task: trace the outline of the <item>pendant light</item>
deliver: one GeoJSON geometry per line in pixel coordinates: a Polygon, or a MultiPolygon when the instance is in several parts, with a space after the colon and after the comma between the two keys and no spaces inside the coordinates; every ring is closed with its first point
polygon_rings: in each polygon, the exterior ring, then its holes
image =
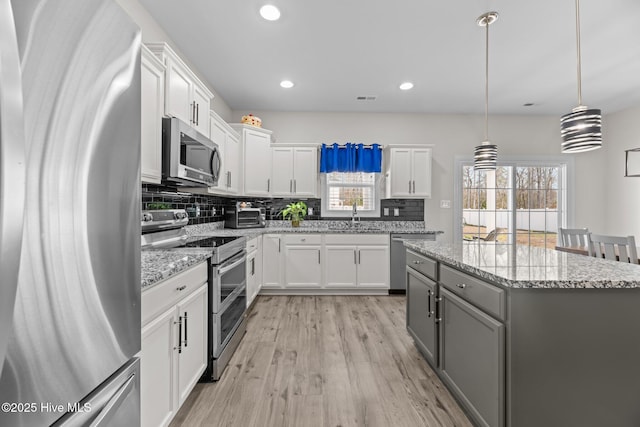
{"type": "Polygon", "coordinates": [[[577,51],[577,72],[578,94],[578,106],[573,109],[571,113],[561,116],[562,153],[573,153],[589,151],[602,147],[602,134],[601,109],[590,109],[582,104],[581,79],[580,25],[579,10],[579,0],[576,0],[576,29],[577,51]]]}
{"type": "Polygon", "coordinates": [[[497,161],[497,145],[489,143],[488,116],[488,112],[489,86],[488,82],[489,76],[489,26],[498,19],[498,12],[487,12],[476,19],[477,24],[486,28],[485,81],[485,140],[479,145],[475,147],[474,156],[474,170],[495,170],[497,161]]]}

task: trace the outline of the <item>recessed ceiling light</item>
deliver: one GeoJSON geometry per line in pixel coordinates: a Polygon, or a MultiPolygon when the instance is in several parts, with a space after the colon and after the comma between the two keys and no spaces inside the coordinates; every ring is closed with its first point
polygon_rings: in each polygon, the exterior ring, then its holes
{"type": "Polygon", "coordinates": [[[288,80],[283,80],[282,82],[281,80],[280,86],[283,88],[292,88],[294,85],[294,83],[288,80]]]}
{"type": "Polygon", "coordinates": [[[260,15],[266,20],[271,21],[275,21],[279,19],[281,14],[279,10],[276,6],[272,5],[265,5],[260,8],[260,15]]]}
{"type": "Polygon", "coordinates": [[[413,88],[414,87],[413,83],[409,82],[404,82],[398,87],[402,90],[409,90],[413,88]]]}

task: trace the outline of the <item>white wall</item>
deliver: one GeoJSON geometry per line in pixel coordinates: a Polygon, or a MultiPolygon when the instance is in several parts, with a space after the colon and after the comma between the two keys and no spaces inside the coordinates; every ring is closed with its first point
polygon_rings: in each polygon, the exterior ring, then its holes
{"type": "Polygon", "coordinates": [[[193,65],[189,59],[182,54],[180,50],[173,41],[142,5],[136,0],[115,0],[131,17],[141,29],[143,43],[150,42],[166,42],[185,62],[204,84],[213,92],[214,96],[210,107],[227,122],[233,121],[230,108],[225,101],[199,72],[193,65]]]}
{"type": "Polygon", "coordinates": [[[624,150],[634,148],[640,148],[640,108],[635,108],[608,115],[603,123],[603,149],[604,161],[597,166],[605,172],[597,174],[603,182],[603,186],[606,188],[603,206],[605,219],[597,228],[589,227],[592,232],[622,236],[635,235],[636,243],[640,246],[640,177],[624,177],[624,150]]]}
{"type": "MultiPolygon", "coordinates": [[[[276,143],[309,143],[358,142],[388,144],[434,144],[433,165],[432,198],[425,201],[427,225],[445,231],[444,240],[451,240],[453,233],[453,209],[440,209],[440,200],[454,200],[454,158],[457,154],[471,157],[474,146],[480,143],[484,134],[484,117],[479,115],[390,114],[374,113],[327,113],[251,111],[262,119],[263,127],[273,131],[276,143]]],[[[499,145],[499,154],[516,156],[535,155],[560,155],[559,116],[518,116],[490,116],[490,140],[499,145]]],[[[595,230],[605,227],[605,211],[603,202],[607,185],[602,168],[605,149],[593,152],[572,155],[575,159],[576,188],[573,220],[568,226],[588,227],[595,230]]],[[[243,112],[232,111],[233,116],[241,116],[243,112]]],[[[634,219],[633,215],[625,214],[631,216],[627,222],[631,223],[634,219]]]]}

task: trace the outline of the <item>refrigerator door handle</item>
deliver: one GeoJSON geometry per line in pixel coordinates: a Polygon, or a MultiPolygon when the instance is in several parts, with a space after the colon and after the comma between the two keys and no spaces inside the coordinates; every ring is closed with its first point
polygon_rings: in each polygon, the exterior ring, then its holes
{"type": "Polygon", "coordinates": [[[21,66],[13,11],[10,0],[0,0],[0,255],[0,270],[2,274],[2,286],[0,286],[0,372],[2,372],[8,342],[12,327],[12,323],[17,291],[24,218],[26,183],[25,160],[25,144],[21,66]]]}
{"type": "Polygon", "coordinates": [[[90,425],[90,427],[98,427],[103,425],[107,425],[109,421],[114,415],[133,389],[136,384],[136,374],[134,373],[129,378],[124,385],[120,388],[94,421],[90,425]]]}

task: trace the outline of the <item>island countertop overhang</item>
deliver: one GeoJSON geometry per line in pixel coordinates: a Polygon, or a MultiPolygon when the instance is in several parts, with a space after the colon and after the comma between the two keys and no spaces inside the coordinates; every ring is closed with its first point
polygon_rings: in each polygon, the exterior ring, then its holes
{"type": "Polygon", "coordinates": [[[489,242],[475,242],[449,243],[406,239],[404,243],[408,249],[436,260],[459,270],[508,288],[519,289],[627,289],[640,288],[640,266],[541,248],[524,245],[514,245],[489,242]]]}

